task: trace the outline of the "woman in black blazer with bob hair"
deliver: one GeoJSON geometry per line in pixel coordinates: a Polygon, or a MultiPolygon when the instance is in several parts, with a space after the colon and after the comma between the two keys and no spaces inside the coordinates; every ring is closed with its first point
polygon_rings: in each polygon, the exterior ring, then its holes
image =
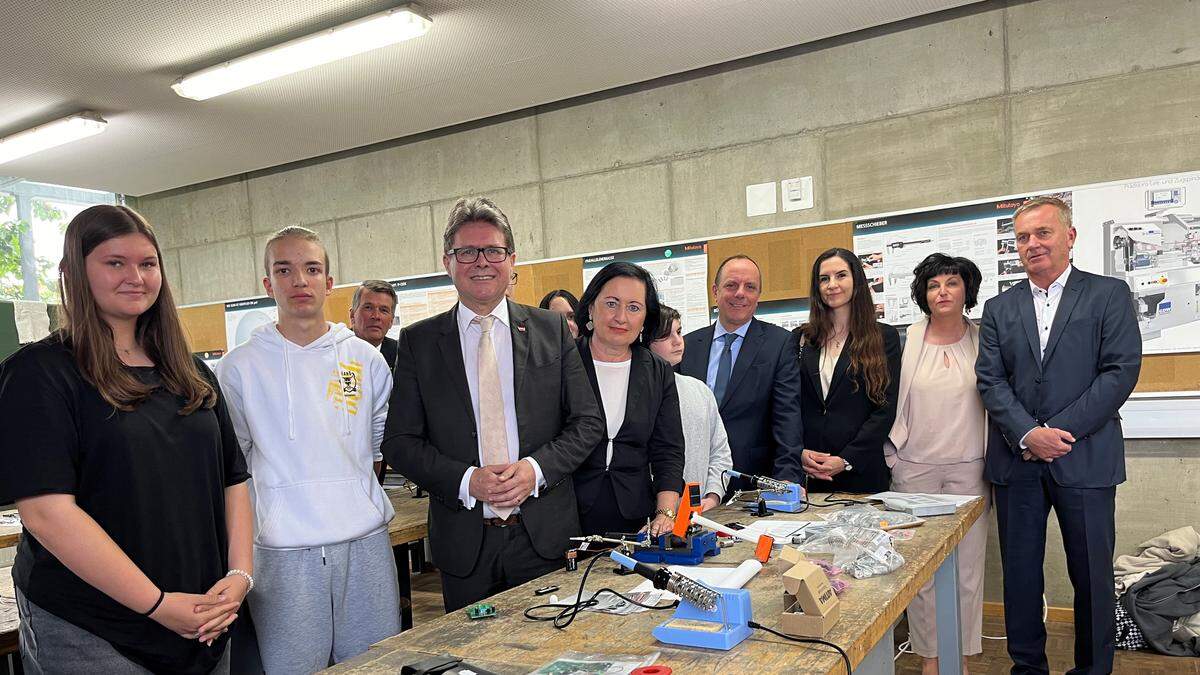
{"type": "Polygon", "coordinates": [[[573,475],[583,533],[634,532],[647,528],[653,537],[670,532],[681,493],[684,462],[684,441],[674,374],[670,367],[648,349],[659,322],[660,306],[652,277],[641,266],[617,261],[604,267],[588,286],[578,306],[579,352],[606,424],[605,435],[573,475]]]}
{"type": "Polygon", "coordinates": [[[884,459],[883,447],[895,419],[901,361],[900,338],[895,328],[877,321],[874,301],[859,258],[849,250],[834,247],[817,256],[812,269],[809,322],[796,329],[802,378],[801,404],[804,434],[802,461],[810,491],[828,492],[875,493],[889,489],[890,473],[884,459]]]}

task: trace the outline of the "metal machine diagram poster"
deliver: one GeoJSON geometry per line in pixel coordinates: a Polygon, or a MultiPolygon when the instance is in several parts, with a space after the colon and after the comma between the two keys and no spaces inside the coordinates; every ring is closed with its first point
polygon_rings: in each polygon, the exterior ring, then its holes
{"type": "Polygon", "coordinates": [[[426,276],[406,278],[389,281],[397,294],[397,304],[392,327],[388,332],[388,337],[397,338],[402,328],[429,317],[447,311],[458,301],[458,294],[449,276],[444,274],[435,274],[426,276]]]}
{"type": "Polygon", "coordinates": [[[1081,268],[1121,279],[1130,287],[1142,337],[1144,353],[1167,353],[1200,351],[1200,171],[1181,174],[1109,183],[1076,190],[1073,212],[1077,232],[1076,259],[1081,268]]]}
{"type": "MultiPolygon", "coordinates": [[[[877,316],[887,323],[898,326],[912,324],[923,316],[912,299],[911,290],[914,268],[929,254],[936,252],[969,258],[981,269],[982,277],[977,306],[969,313],[972,318],[980,319],[985,301],[1024,279],[1025,275],[1016,248],[1012,214],[1026,196],[878,218],[854,222],[854,249],[862,262],[875,303],[877,316]]],[[[1072,193],[1053,193],[1071,204],[1072,193]]]]}
{"type": "Polygon", "coordinates": [[[227,350],[231,350],[249,339],[252,332],[260,326],[275,323],[278,317],[276,302],[267,296],[233,301],[225,303],[225,314],[226,340],[227,350]]]}
{"type": "Polygon", "coordinates": [[[680,311],[682,331],[686,333],[709,325],[709,303],[707,242],[693,242],[626,251],[618,253],[585,257],[583,261],[583,282],[585,288],[599,271],[606,265],[615,261],[632,262],[645,268],[654,279],[660,302],[680,311]]]}

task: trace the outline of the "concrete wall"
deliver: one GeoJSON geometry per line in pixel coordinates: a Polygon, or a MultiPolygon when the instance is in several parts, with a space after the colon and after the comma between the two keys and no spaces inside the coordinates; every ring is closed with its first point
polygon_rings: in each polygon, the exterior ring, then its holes
{"type": "MultiPolygon", "coordinates": [[[[292,223],[313,226],[328,240],[337,282],[437,271],[441,225],[454,198],[471,192],[493,195],[515,224],[520,258],[529,260],[639,244],[780,226],[1090,182],[1200,169],[1200,1],[1048,0],[1025,2],[985,2],[962,9],[457,128],[134,200],[162,234],[171,281],[186,304],[259,294],[262,242],[272,230],[292,223]],[[746,218],[744,185],[808,175],[815,179],[815,207],[807,211],[746,218]]],[[[1200,457],[1190,443],[1132,449],[1129,483],[1119,492],[1122,549],[1176,524],[1187,510],[1160,510],[1165,499],[1195,509],[1200,457]]],[[[1050,603],[1070,604],[1060,551],[1050,545],[1050,603]]],[[[999,600],[994,572],[987,597],[999,600]]]]}

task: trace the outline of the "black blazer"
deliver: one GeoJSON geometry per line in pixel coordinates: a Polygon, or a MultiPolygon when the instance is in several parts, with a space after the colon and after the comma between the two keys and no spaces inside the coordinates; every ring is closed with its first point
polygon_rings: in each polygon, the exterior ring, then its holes
{"type": "Polygon", "coordinates": [[[656,494],[661,491],[682,491],[684,460],[684,441],[675,376],[671,367],[646,348],[636,344],[632,347],[632,357],[624,421],[613,441],[613,458],[606,470],[605,463],[608,438],[607,421],[588,341],[582,338],[577,342],[580,356],[605,423],[603,436],[575,473],[574,480],[580,513],[585,514],[591,509],[601,489],[605,473],[610,474],[620,513],[626,519],[644,519],[656,511],[656,494]]]}
{"type": "MultiPolygon", "coordinates": [[[[884,460],[883,447],[895,420],[901,367],[901,349],[898,331],[890,325],[878,323],[882,335],[889,376],[885,403],[881,405],[872,402],[868,396],[865,380],[860,374],[851,375],[848,371],[850,363],[849,350],[844,348],[834,368],[828,397],[822,397],[820,374],[821,347],[808,343],[800,349],[800,366],[804,373],[801,400],[804,422],[804,448],[839,456],[852,465],[852,471],[843,471],[830,481],[808,479],[809,490],[820,492],[874,493],[889,490],[890,472],[884,460]]],[[[799,341],[799,327],[795,332],[799,341]]]]}
{"type": "MultiPolygon", "coordinates": [[[[458,333],[457,306],[404,329],[399,337],[393,390],[381,449],[389,465],[429,492],[429,536],[434,563],[450,575],[465,576],[472,570],[478,557],[484,528],[481,502],[468,511],[457,498],[461,479],[469,466],[479,466],[477,431],[458,333]]],[[[570,332],[559,314],[508,302],[513,349],[514,385],[521,457],[533,457],[541,467],[546,483],[537,497],[526,500],[520,507],[523,523],[539,556],[550,559],[562,557],[580,531],[571,475],[590,452],[603,433],[603,422],[570,332]]]]}
{"type": "MultiPolygon", "coordinates": [[[[752,319],[735,363],[723,399],[718,402],[721,419],[726,428],[735,469],[740,472],[798,482],[803,480],[801,457],[802,423],[800,409],[800,371],[797,365],[795,339],[788,331],[775,325],[752,319]]],[[[706,381],[715,324],[689,333],[685,338],[685,352],[679,367],[679,373],[706,381]]]]}
{"type": "Polygon", "coordinates": [[[386,336],[385,336],[380,347],[381,352],[390,369],[394,370],[396,362],[398,341],[386,336]]]}
{"type": "Polygon", "coordinates": [[[1021,459],[1020,440],[1037,425],[1044,424],[1070,432],[1076,439],[1070,452],[1050,463],[1049,471],[1060,486],[1075,488],[1097,488],[1115,486],[1125,480],[1123,437],[1118,410],[1134,389],[1141,367],[1142,343],[1130,290],[1124,281],[1072,269],[1050,330],[1044,357],[1039,359],[1040,346],[1029,281],[1025,280],[986,302],[980,329],[979,355],[976,363],[977,385],[989,414],[989,431],[984,476],[993,483],[1006,485],[1013,464],[1021,459]]]}

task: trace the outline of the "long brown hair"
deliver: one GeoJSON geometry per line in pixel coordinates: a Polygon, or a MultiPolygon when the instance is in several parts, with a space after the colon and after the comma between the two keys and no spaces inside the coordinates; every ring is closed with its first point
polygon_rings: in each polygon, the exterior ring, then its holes
{"type": "MultiPolygon", "coordinates": [[[[847,346],[850,358],[849,373],[860,375],[866,382],[868,398],[877,405],[883,405],[886,401],[886,389],[890,380],[882,334],[877,322],[872,295],[860,260],[853,252],[842,248],[832,248],[819,255],[813,263],[810,290],[810,320],[799,329],[804,339],[818,346],[823,345],[826,339],[833,334],[833,310],[826,305],[820,293],[820,268],[823,261],[836,257],[845,261],[850,271],[854,289],[850,301],[850,314],[847,346]]],[[[853,387],[858,386],[856,379],[853,387]]]]}
{"type": "MultiPolygon", "coordinates": [[[[162,254],[152,229],[142,216],[125,206],[97,205],[80,212],[69,224],[65,234],[63,257],[59,265],[63,323],[60,333],[72,350],[77,365],[84,379],[97,388],[103,398],[117,409],[131,411],[154,391],[156,386],[143,383],[121,361],[116,351],[112,329],[101,317],[90,287],[86,267],[86,258],[97,246],[110,239],[130,234],[143,234],[153,245],[161,266],[162,254]]],[[[210,408],[217,402],[214,387],[201,375],[189,350],[165,274],[158,296],[152,307],[137,318],[136,339],[156,366],[166,389],[182,398],[181,415],[189,414],[202,406],[210,408]]]]}

